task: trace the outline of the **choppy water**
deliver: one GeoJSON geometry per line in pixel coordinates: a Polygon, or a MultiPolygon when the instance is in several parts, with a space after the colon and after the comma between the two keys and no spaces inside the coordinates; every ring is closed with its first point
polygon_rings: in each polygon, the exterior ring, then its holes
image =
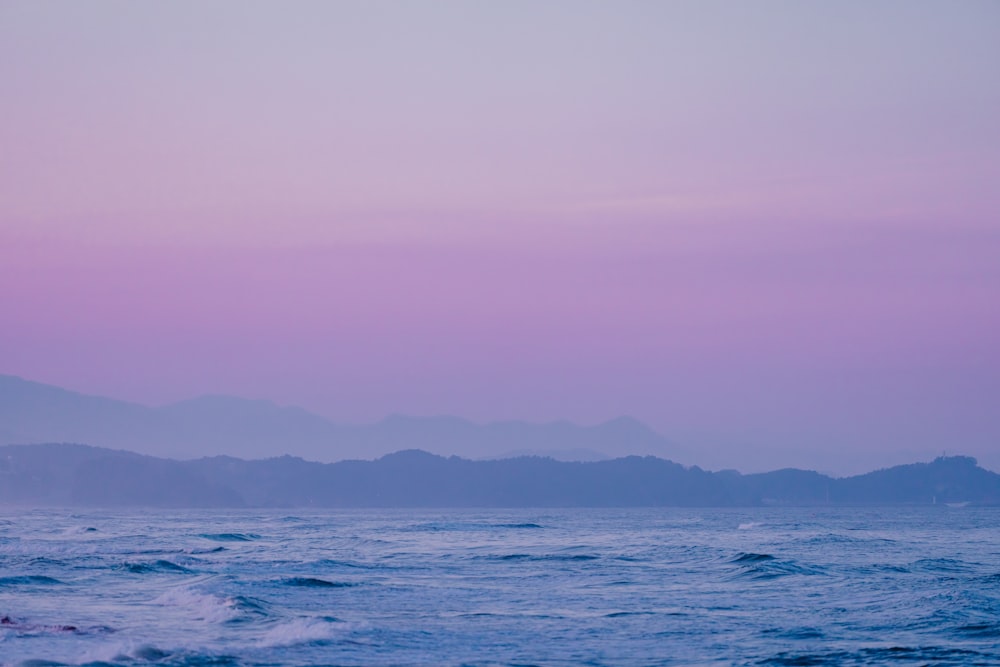
{"type": "Polygon", "coordinates": [[[135,512],[7,511],[0,513],[0,617],[0,664],[232,665],[375,664],[839,664],[1000,664],[1000,509],[927,507],[922,509],[566,510],[271,512],[135,512]]]}

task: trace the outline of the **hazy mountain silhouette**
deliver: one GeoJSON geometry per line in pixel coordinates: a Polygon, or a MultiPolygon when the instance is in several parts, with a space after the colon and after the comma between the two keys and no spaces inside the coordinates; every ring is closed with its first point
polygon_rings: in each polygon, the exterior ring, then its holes
{"type": "Polygon", "coordinates": [[[28,445],[0,447],[0,502],[44,506],[83,506],[236,507],[245,503],[239,494],[206,478],[185,463],[126,452],[79,445],[28,445]]]}
{"type": "Polygon", "coordinates": [[[297,407],[281,407],[271,402],[224,396],[205,396],[157,408],[106,398],[85,395],[7,375],[0,375],[0,443],[84,442],[105,447],[128,449],[151,455],[182,459],[210,455],[227,455],[258,459],[285,453],[323,462],[351,459],[372,459],[398,450],[418,448],[438,454],[477,459],[541,453],[562,460],[598,460],[621,454],[653,455],[684,460],[684,452],[657,433],[634,419],[623,417],[589,428],[564,421],[540,424],[512,421],[478,424],[455,417],[420,417],[392,416],[371,425],[339,424],[297,407]]]}
{"type": "Polygon", "coordinates": [[[0,503],[39,506],[265,507],[562,507],[825,505],[889,505],[1000,504],[1000,475],[980,468],[971,457],[943,457],[929,463],[900,466],[854,477],[833,478],[813,472],[789,469],[749,476],[733,471],[710,472],[653,457],[633,456],[598,462],[563,462],[537,457],[473,461],[457,457],[441,457],[418,450],[399,451],[374,461],[310,462],[292,456],[250,461],[229,457],[213,457],[187,461],[174,461],[84,445],[44,444],[0,446],[0,503]]]}

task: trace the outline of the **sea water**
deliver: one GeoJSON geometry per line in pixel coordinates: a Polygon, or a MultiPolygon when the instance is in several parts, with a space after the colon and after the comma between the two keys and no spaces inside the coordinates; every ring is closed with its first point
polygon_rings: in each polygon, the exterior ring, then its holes
{"type": "Polygon", "coordinates": [[[0,519],[0,665],[404,665],[915,664],[1000,664],[1000,509],[930,506],[918,508],[846,509],[668,509],[156,511],[3,510],[0,519]]]}

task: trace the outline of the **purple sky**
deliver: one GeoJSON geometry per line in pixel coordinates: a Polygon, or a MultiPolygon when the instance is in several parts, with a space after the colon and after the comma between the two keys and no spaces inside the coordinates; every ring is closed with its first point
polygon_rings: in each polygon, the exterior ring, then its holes
{"type": "Polygon", "coordinates": [[[371,421],[393,413],[594,422],[629,413],[693,450],[803,465],[861,452],[963,452],[1000,457],[1000,3],[985,2],[248,3],[8,2],[0,12],[0,372],[152,405],[212,392],[297,404],[341,421],[371,421]]]}

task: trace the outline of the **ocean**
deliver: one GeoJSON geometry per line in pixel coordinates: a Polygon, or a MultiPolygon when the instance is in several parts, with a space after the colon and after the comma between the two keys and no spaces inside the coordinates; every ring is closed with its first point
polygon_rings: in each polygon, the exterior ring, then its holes
{"type": "Polygon", "coordinates": [[[916,508],[602,509],[155,511],[1,510],[0,523],[0,665],[58,665],[757,665],[1000,665],[1000,508],[928,506],[916,508]]]}

